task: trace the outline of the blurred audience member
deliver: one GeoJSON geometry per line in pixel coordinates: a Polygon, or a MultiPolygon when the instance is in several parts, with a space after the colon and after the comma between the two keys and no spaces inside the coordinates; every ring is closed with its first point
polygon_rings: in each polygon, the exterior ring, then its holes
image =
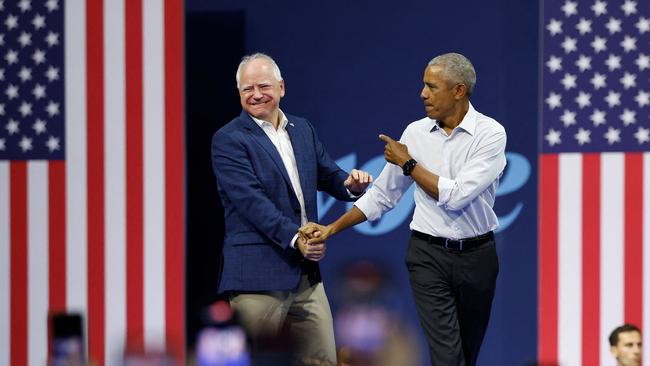
{"type": "Polygon", "coordinates": [[[240,322],[238,314],[232,309],[227,301],[223,300],[219,300],[206,308],[201,314],[201,318],[203,325],[197,336],[195,344],[194,350],[191,354],[191,365],[202,366],[251,366],[250,344],[250,340],[240,322]]]}
{"type": "Polygon", "coordinates": [[[341,347],[338,353],[338,366],[360,366],[417,365],[422,364],[417,338],[414,332],[399,316],[399,301],[400,297],[395,290],[391,288],[383,270],[375,263],[366,260],[353,263],[343,270],[343,278],[336,282],[340,285],[339,292],[340,296],[338,310],[334,310],[334,325],[337,342],[341,347]]]}
{"type": "Polygon", "coordinates": [[[617,361],[617,366],[641,366],[642,341],[640,328],[632,324],[625,324],[614,329],[609,337],[610,347],[611,345],[610,351],[617,361]]]}

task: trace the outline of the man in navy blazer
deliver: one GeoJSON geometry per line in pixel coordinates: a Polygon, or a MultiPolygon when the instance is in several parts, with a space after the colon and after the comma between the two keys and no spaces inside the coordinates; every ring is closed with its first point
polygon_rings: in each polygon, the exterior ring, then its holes
{"type": "Polygon", "coordinates": [[[309,221],[317,221],[316,190],[325,191],[339,200],[352,201],[361,195],[372,179],[366,172],[354,170],[348,175],[331,159],[318,139],[312,125],[306,119],[283,113],[278,105],[286,92],[279,68],[271,57],[258,53],[243,58],[237,71],[236,78],[243,112],[215,133],[212,140],[212,162],[219,193],[224,209],[225,222],[224,259],[219,292],[228,292],[231,305],[239,314],[243,324],[253,339],[253,353],[260,339],[277,336],[286,330],[297,359],[315,358],[337,364],[331,312],[321,279],[318,264],[325,254],[325,244],[307,245],[305,238],[298,234],[299,227],[309,221]]]}

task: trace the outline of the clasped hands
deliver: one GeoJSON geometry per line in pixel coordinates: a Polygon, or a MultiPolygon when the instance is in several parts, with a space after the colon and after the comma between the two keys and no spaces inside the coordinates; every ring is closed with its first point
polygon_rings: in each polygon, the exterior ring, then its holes
{"type": "MultiPolygon", "coordinates": [[[[326,240],[332,234],[331,230],[331,226],[324,226],[313,222],[309,222],[301,227],[298,232],[299,235],[296,241],[296,246],[305,258],[312,261],[319,261],[324,258],[326,250],[326,240]]],[[[355,169],[352,169],[348,178],[344,181],[344,185],[348,191],[356,196],[362,194],[365,190],[373,181],[372,175],[367,172],[355,169]]]]}
{"type": "Polygon", "coordinates": [[[325,242],[330,235],[331,230],[329,226],[324,226],[313,222],[309,222],[301,227],[298,232],[299,236],[296,242],[298,248],[306,259],[318,262],[324,258],[326,250],[326,242],[325,242]]]}

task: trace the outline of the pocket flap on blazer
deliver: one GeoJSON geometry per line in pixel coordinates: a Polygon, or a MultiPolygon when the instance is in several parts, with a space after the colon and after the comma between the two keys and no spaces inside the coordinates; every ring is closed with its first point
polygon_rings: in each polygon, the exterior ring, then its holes
{"type": "Polygon", "coordinates": [[[232,245],[258,244],[263,244],[267,241],[257,233],[251,232],[244,232],[242,233],[235,233],[230,235],[226,238],[226,242],[232,245]]]}

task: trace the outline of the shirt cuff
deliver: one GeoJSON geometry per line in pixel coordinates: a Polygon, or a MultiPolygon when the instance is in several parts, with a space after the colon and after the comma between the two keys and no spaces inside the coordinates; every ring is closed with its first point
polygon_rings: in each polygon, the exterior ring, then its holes
{"type": "Polygon", "coordinates": [[[299,235],[297,232],[292,239],[290,243],[290,247],[294,249],[296,249],[295,244],[299,236],[299,235]]]}
{"type": "Polygon", "coordinates": [[[449,179],[444,177],[439,177],[438,184],[438,200],[437,205],[442,206],[446,205],[449,200],[451,196],[451,193],[455,185],[454,180],[449,179]]]}
{"type": "Polygon", "coordinates": [[[368,221],[374,221],[380,218],[382,214],[382,210],[378,205],[377,200],[373,201],[371,193],[365,195],[355,202],[354,204],[366,217],[368,221]]]}

